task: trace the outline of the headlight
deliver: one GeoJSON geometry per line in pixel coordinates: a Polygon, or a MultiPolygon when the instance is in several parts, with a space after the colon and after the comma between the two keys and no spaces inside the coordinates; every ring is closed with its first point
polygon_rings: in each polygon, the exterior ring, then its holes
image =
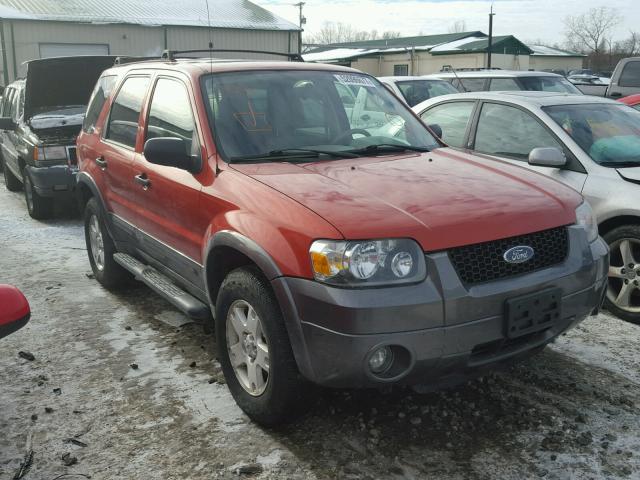
{"type": "Polygon", "coordinates": [[[422,281],[426,276],[426,264],[422,250],[415,241],[407,239],[387,239],[383,240],[348,241],[322,240],[315,241],[311,246],[310,251],[311,261],[315,279],[325,283],[341,286],[373,286],[412,283],[422,281]]]}
{"type": "Polygon", "coordinates": [[[598,235],[598,227],[596,219],[590,206],[585,200],[576,210],[576,224],[582,226],[586,230],[589,243],[597,239],[598,235]]]}
{"type": "Polygon", "coordinates": [[[66,148],[63,146],[50,146],[48,147],[42,147],[40,151],[41,151],[42,157],[41,159],[46,160],[66,160],[67,158],[66,148]]]}

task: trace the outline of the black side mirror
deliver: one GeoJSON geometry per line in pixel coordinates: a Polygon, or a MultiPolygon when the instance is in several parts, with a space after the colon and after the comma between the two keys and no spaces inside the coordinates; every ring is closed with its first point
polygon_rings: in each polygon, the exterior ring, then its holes
{"type": "Polygon", "coordinates": [[[201,160],[186,153],[186,147],[184,139],[173,137],[151,138],[145,142],[143,153],[148,162],[160,165],[173,167],[185,170],[194,173],[199,171],[201,167],[201,160]]]}
{"type": "Polygon", "coordinates": [[[432,132],[434,134],[439,138],[442,139],[443,132],[441,127],[437,124],[432,124],[428,125],[429,128],[432,132]]]}
{"type": "Polygon", "coordinates": [[[14,130],[17,126],[17,125],[13,120],[11,117],[0,117],[0,130],[14,130]]]}

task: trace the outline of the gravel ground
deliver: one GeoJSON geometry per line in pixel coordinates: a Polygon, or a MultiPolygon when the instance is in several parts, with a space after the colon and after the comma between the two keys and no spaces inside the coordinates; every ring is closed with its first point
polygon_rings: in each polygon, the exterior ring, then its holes
{"type": "Polygon", "coordinates": [[[295,424],[275,433],[252,424],[235,405],[223,382],[213,337],[140,284],[119,295],[108,292],[91,278],[80,221],[60,212],[55,220],[41,223],[28,218],[21,193],[10,193],[0,184],[0,282],[15,284],[24,291],[33,306],[30,325],[0,342],[0,479],[13,479],[32,451],[32,464],[23,478],[40,480],[69,479],[205,479],[220,478],[303,479],[551,479],[640,478],[640,419],[639,328],[604,314],[589,319],[539,355],[511,369],[444,392],[419,395],[406,388],[389,391],[319,391],[308,413],[295,424]],[[21,350],[33,353],[32,362],[17,355],[21,350]]]}

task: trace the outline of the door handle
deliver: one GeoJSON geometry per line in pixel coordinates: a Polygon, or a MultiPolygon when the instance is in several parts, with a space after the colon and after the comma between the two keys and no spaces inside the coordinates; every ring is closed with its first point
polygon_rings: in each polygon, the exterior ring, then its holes
{"type": "Polygon", "coordinates": [[[107,167],[107,161],[102,157],[98,157],[95,159],[95,163],[99,166],[100,169],[105,170],[107,167]]]}
{"type": "Polygon", "coordinates": [[[151,185],[151,181],[147,177],[146,173],[142,173],[134,177],[135,181],[143,187],[143,190],[147,190],[151,185]]]}
{"type": "Polygon", "coordinates": [[[622,93],[618,92],[612,92],[610,95],[610,97],[621,97],[622,95],[622,93]]]}

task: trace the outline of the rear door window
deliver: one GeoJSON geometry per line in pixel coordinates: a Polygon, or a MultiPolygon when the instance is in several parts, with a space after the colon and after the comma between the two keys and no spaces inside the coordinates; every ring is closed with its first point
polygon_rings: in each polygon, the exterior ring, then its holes
{"type": "Polygon", "coordinates": [[[127,78],[120,89],[114,101],[110,115],[107,132],[105,138],[121,144],[131,148],[135,147],[138,126],[141,109],[149,83],[149,77],[136,76],[127,78]]]}
{"type": "Polygon", "coordinates": [[[186,155],[198,155],[200,151],[200,146],[189,96],[188,92],[184,84],[178,80],[166,78],[160,78],[156,84],[151,102],[145,140],[164,137],[179,138],[184,142],[186,155]]]}
{"type": "Polygon", "coordinates": [[[460,78],[458,83],[453,83],[460,91],[465,92],[484,91],[485,87],[486,79],[484,78],[460,78]]]}
{"type": "Polygon", "coordinates": [[[620,87],[640,87],[640,61],[629,61],[625,66],[622,72],[618,83],[620,87]]]}
{"type": "Polygon", "coordinates": [[[562,145],[553,137],[549,131],[530,114],[515,107],[501,104],[485,103],[480,113],[476,133],[474,150],[487,154],[510,157],[517,159],[526,160],[533,149],[540,147],[555,147],[563,151],[562,145]]]}
{"type": "Polygon", "coordinates": [[[474,108],[475,102],[472,101],[468,102],[452,102],[438,105],[424,112],[421,117],[427,125],[438,124],[441,128],[443,133],[442,140],[446,143],[451,146],[460,148],[464,147],[466,133],[472,114],[474,108]]]}
{"type": "Polygon", "coordinates": [[[511,78],[493,78],[490,82],[489,91],[516,91],[521,90],[515,79],[511,78]]]}
{"type": "Polygon", "coordinates": [[[93,130],[103,108],[112,91],[118,76],[112,75],[104,76],[99,79],[95,87],[91,97],[83,123],[83,131],[91,133],[93,130]]]}

